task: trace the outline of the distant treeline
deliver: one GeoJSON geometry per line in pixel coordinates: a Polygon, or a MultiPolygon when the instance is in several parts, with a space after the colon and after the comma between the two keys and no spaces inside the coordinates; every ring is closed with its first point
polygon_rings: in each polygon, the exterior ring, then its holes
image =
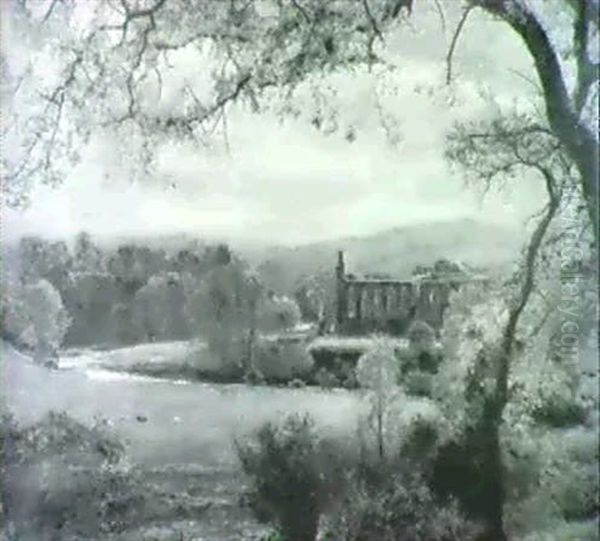
{"type": "MultiPolygon", "coordinates": [[[[48,288],[54,288],[69,320],[62,342],[63,346],[115,346],[143,342],[188,339],[196,337],[212,338],[215,343],[226,341],[218,337],[255,331],[274,332],[294,325],[302,318],[297,302],[289,296],[273,293],[256,272],[224,244],[206,245],[191,241],[188,246],[169,253],[165,249],[132,243],[124,243],[110,249],[100,247],[88,233],[79,233],[71,249],[64,241],[50,241],[37,237],[24,237],[19,244],[17,278],[14,284],[6,286],[3,298],[3,319],[10,313],[19,320],[17,306],[23,306],[31,297],[32,284],[46,283],[36,294],[48,296],[48,288]],[[28,294],[17,292],[29,287],[28,294]]],[[[315,319],[322,310],[312,307],[321,303],[307,285],[299,288],[299,297],[309,318],[315,319]]],[[[26,321],[13,326],[22,335],[26,321]]]]}

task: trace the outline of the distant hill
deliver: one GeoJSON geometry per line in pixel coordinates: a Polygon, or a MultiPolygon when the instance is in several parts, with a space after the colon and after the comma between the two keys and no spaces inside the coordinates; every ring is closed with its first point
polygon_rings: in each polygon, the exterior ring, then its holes
{"type": "Polygon", "coordinates": [[[437,260],[443,258],[481,268],[493,273],[508,271],[517,257],[524,238],[519,231],[493,224],[484,223],[469,219],[438,222],[396,228],[365,237],[351,237],[291,247],[280,246],[248,249],[242,246],[233,248],[254,265],[260,266],[271,287],[277,290],[289,290],[301,276],[332,271],[336,263],[338,249],[345,252],[347,271],[355,274],[376,273],[388,274],[400,278],[408,278],[417,265],[431,265],[437,260]]]}
{"type": "MultiPolygon", "coordinates": [[[[333,272],[337,259],[337,252],[342,249],[345,253],[348,272],[359,274],[386,274],[401,278],[408,278],[417,265],[430,265],[442,258],[465,263],[469,266],[486,269],[493,273],[508,271],[517,257],[524,239],[523,234],[519,230],[469,219],[429,223],[395,228],[364,237],[349,237],[295,246],[275,246],[257,242],[239,241],[222,239],[238,254],[252,266],[259,268],[262,279],[271,288],[282,293],[290,293],[300,277],[333,272]]],[[[132,243],[157,249],[162,248],[169,254],[175,254],[179,249],[193,247],[200,250],[219,241],[183,233],[167,235],[142,235],[93,239],[103,250],[112,250],[122,243],[132,243]]],[[[18,243],[3,243],[1,256],[4,273],[17,269],[18,243]]]]}

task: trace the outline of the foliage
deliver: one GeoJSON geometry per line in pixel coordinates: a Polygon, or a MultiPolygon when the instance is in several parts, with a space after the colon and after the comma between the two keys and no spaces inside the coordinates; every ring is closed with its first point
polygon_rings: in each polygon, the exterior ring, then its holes
{"type": "Polygon", "coordinates": [[[44,279],[40,279],[36,282],[22,286],[15,284],[9,285],[3,297],[3,324],[5,331],[16,343],[34,350],[36,358],[41,362],[45,362],[55,355],[62,342],[70,323],[70,319],[64,307],[59,293],[51,283],[44,279]]]}
{"type": "Polygon", "coordinates": [[[345,541],[369,541],[373,539],[388,541],[403,539],[426,541],[474,540],[478,531],[474,524],[469,523],[461,514],[455,502],[445,505],[438,503],[418,473],[394,463],[394,466],[378,466],[378,470],[358,470],[344,499],[328,526],[328,533],[324,538],[345,541]]]}
{"type": "MultiPolygon", "coordinates": [[[[548,255],[545,270],[538,273],[538,289],[524,312],[518,334],[519,345],[512,358],[509,402],[504,412],[500,436],[502,446],[503,484],[506,495],[506,528],[513,536],[523,536],[525,532],[542,531],[553,521],[587,516],[594,504],[583,503],[593,501],[589,489],[581,490],[582,501],[568,494],[569,486],[584,486],[579,479],[590,476],[581,460],[574,457],[567,458],[557,440],[564,431],[553,436],[553,427],[580,425],[588,417],[589,409],[578,397],[580,368],[573,365],[575,352],[562,353],[555,340],[565,328],[581,333],[581,344],[589,331],[585,325],[574,325],[572,321],[564,327],[564,296],[561,300],[561,273],[551,266],[560,264],[560,260],[548,255]]],[[[485,410],[486,398],[493,390],[496,345],[501,337],[499,333],[505,324],[508,310],[505,298],[515,285],[508,283],[501,287],[495,286],[464,288],[451,299],[443,334],[445,353],[438,375],[434,377],[434,395],[452,422],[452,439],[441,447],[435,463],[432,485],[438,494],[451,494],[458,498],[464,510],[472,517],[482,517],[490,488],[486,483],[486,447],[489,443],[489,436],[477,421],[485,410]]],[[[569,297],[568,311],[576,313],[577,299],[569,297]]]]}
{"type": "Polygon", "coordinates": [[[323,332],[328,324],[328,321],[333,318],[335,302],[335,277],[331,271],[301,277],[298,281],[294,289],[294,297],[299,307],[301,314],[303,320],[319,323],[320,331],[323,332]]]}
{"type": "Polygon", "coordinates": [[[268,295],[260,305],[258,316],[258,325],[260,330],[264,332],[273,332],[289,330],[295,326],[300,320],[300,311],[296,302],[288,297],[284,296],[268,295]]]}
{"type": "Polygon", "coordinates": [[[417,320],[411,323],[407,332],[407,336],[409,341],[409,345],[413,353],[416,355],[423,353],[432,353],[435,343],[435,332],[429,324],[423,321],[417,320]]]}
{"type": "Polygon", "coordinates": [[[582,424],[588,415],[585,407],[574,399],[555,394],[542,398],[542,404],[536,407],[532,412],[532,417],[536,422],[545,424],[554,428],[564,428],[582,424]]]}
{"type": "Polygon", "coordinates": [[[64,285],[72,268],[73,260],[71,255],[65,242],[61,241],[52,242],[43,240],[34,236],[24,236],[19,243],[19,260],[20,274],[26,282],[33,282],[43,279],[47,280],[55,287],[60,290],[64,285]]]}
{"type": "MultiPolygon", "coordinates": [[[[25,237],[20,244],[20,280],[29,283],[44,279],[57,289],[72,320],[64,340],[66,346],[100,345],[113,346],[143,341],[185,339],[202,336],[208,339],[228,367],[238,369],[243,359],[251,357],[250,347],[260,326],[269,331],[284,330],[295,325],[300,315],[295,302],[287,297],[266,296],[261,277],[248,269],[246,264],[224,244],[206,245],[192,241],[180,249],[167,252],[160,247],[144,244],[122,243],[113,248],[100,247],[88,233],[82,232],[77,236],[73,250],[69,251],[65,243],[53,243],[38,237],[25,237]]],[[[6,282],[2,301],[8,333],[16,340],[27,327],[27,316],[23,309],[10,308],[21,302],[24,289],[16,282],[6,282]],[[15,334],[16,326],[21,330],[15,334]]],[[[33,341],[32,330],[22,337],[33,341]]]]}
{"type": "Polygon", "coordinates": [[[282,339],[275,340],[271,339],[265,339],[259,337],[254,349],[253,364],[253,368],[267,381],[289,381],[295,378],[303,378],[310,372],[313,362],[311,355],[307,352],[307,344],[303,341],[298,342],[282,339]]]}
{"type": "Polygon", "coordinates": [[[18,538],[28,539],[81,537],[92,538],[121,530],[135,521],[143,505],[143,499],[137,487],[137,481],[123,461],[123,446],[107,429],[106,425],[100,422],[90,428],[79,423],[63,413],[51,413],[30,427],[19,427],[12,418],[4,417],[0,429],[2,452],[3,504],[6,514],[8,531],[12,531],[18,538]]]}
{"type": "Polygon", "coordinates": [[[432,375],[421,371],[411,371],[403,379],[402,384],[408,394],[419,396],[431,396],[433,388],[433,380],[432,375]]]}
{"type": "Polygon", "coordinates": [[[374,341],[373,346],[364,354],[360,357],[356,369],[356,377],[360,386],[369,390],[370,412],[369,420],[375,430],[379,455],[382,460],[385,456],[385,434],[391,407],[398,396],[399,363],[392,343],[383,337],[374,341]]]}
{"type": "Polygon", "coordinates": [[[507,528],[513,536],[534,539],[555,526],[566,530],[565,522],[583,522],[597,518],[599,495],[598,490],[599,474],[597,468],[598,455],[596,426],[592,430],[581,427],[567,431],[561,430],[549,430],[543,427],[522,424],[514,427],[506,427],[504,435],[509,450],[506,454],[505,460],[510,497],[507,503],[507,528]]]}
{"type": "Polygon", "coordinates": [[[114,278],[109,274],[73,273],[62,292],[65,304],[72,318],[72,323],[65,338],[65,344],[70,346],[74,345],[78,346],[92,344],[111,345],[117,343],[117,332],[116,323],[113,318],[113,306],[121,301],[120,296],[120,289],[114,278]]]}
{"type": "Polygon", "coordinates": [[[224,365],[233,369],[241,369],[250,356],[249,350],[254,346],[252,336],[256,330],[256,313],[260,288],[254,276],[247,271],[239,260],[222,256],[216,266],[207,273],[201,285],[200,293],[203,307],[200,319],[203,335],[207,340],[211,353],[221,360],[224,365]]]}
{"type": "Polygon", "coordinates": [[[260,541],[287,541],[285,537],[279,531],[275,530],[266,534],[262,537],[261,537],[260,541]]]}
{"type": "Polygon", "coordinates": [[[147,283],[136,292],[134,303],[134,313],[140,327],[147,338],[146,341],[161,341],[188,338],[190,334],[184,312],[185,296],[180,274],[174,273],[151,276],[147,283]]]}
{"type": "Polygon", "coordinates": [[[413,276],[432,279],[438,278],[449,279],[459,277],[464,277],[468,274],[464,264],[460,264],[446,259],[439,259],[432,266],[422,265],[417,265],[412,273],[413,276]]]}
{"type": "Polygon", "coordinates": [[[542,121],[528,114],[514,113],[497,113],[492,118],[457,124],[447,135],[446,156],[451,163],[461,168],[468,177],[469,182],[478,183],[483,194],[493,189],[498,190],[509,182],[518,179],[533,168],[544,167],[570,177],[572,164],[562,149],[555,135],[546,127],[542,121]]]}
{"type": "Polygon", "coordinates": [[[86,232],[81,232],[76,235],[73,259],[73,271],[77,273],[92,274],[97,274],[105,272],[105,263],[102,251],[95,244],[90,234],[86,232]]]}
{"type": "Polygon", "coordinates": [[[315,541],[320,517],[342,484],[343,474],[337,450],[318,436],[312,418],[305,416],[291,415],[280,425],[265,423],[250,440],[236,442],[238,454],[244,470],[251,478],[253,490],[252,497],[254,509],[258,517],[273,522],[278,528],[284,538],[300,541],[315,541]]]}
{"type": "Polygon", "coordinates": [[[325,367],[320,367],[316,372],[314,376],[314,380],[317,385],[325,389],[332,388],[340,387],[342,382],[338,376],[334,371],[330,370],[325,367]]]}
{"type": "Polygon", "coordinates": [[[393,391],[397,383],[399,372],[399,364],[394,347],[393,342],[384,337],[378,337],[373,343],[370,349],[360,357],[356,369],[358,382],[364,387],[384,394],[393,391]]]}

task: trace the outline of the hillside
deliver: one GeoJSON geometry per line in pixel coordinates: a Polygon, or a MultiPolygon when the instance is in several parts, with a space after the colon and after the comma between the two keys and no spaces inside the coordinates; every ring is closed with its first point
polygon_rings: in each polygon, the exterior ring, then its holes
{"type": "Polygon", "coordinates": [[[320,272],[332,271],[336,263],[337,250],[345,251],[348,272],[359,274],[368,273],[385,273],[401,278],[410,276],[415,265],[429,265],[441,258],[467,263],[472,266],[484,268],[493,273],[508,270],[518,255],[523,238],[518,231],[492,224],[478,222],[474,220],[457,220],[396,228],[365,237],[351,237],[291,247],[278,246],[253,250],[236,247],[253,265],[260,266],[264,278],[268,277],[269,285],[278,290],[289,290],[299,277],[320,272]]]}
{"type": "MultiPolygon", "coordinates": [[[[259,269],[262,279],[271,288],[279,292],[291,293],[299,278],[319,273],[332,273],[336,263],[338,250],[344,250],[348,272],[359,274],[370,273],[388,274],[401,278],[410,276],[416,265],[429,265],[442,258],[463,262],[476,267],[482,267],[492,272],[508,271],[518,255],[520,247],[524,239],[517,229],[465,219],[461,220],[429,223],[395,228],[363,237],[350,237],[295,246],[273,245],[237,240],[229,240],[230,247],[251,265],[259,269]]],[[[198,250],[215,243],[215,239],[204,239],[200,236],[179,233],[170,235],[103,238],[94,239],[103,250],[114,250],[120,243],[131,243],[157,249],[163,249],[169,254],[174,254],[180,249],[193,246],[198,250]]],[[[18,260],[18,247],[16,243],[2,245],[2,260],[4,273],[16,272],[18,260]]]]}

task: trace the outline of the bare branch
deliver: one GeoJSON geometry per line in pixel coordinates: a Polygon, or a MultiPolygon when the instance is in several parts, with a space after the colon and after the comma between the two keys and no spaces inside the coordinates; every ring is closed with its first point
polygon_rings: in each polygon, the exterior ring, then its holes
{"type": "Polygon", "coordinates": [[[539,84],[534,78],[527,75],[518,70],[512,68],[508,68],[509,71],[529,84],[534,88],[537,94],[542,94],[542,89],[539,84]]]}
{"type": "Polygon", "coordinates": [[[470,4],[464,10],[453,35],[446,57],[446,84],[449,85],[452,79],[452,61],[457,42],[461,32],[465,24],[469,14],[472,9],[473,9],[474,5],[470,4]]]}
{"type": "Polygon", "coordinates": [[[47,105],[44,109],[43,117],[50,115],[52,106],[56,108],[53,128],[50,134],[50,140],[45,145],[43,159],[27,171],[27,166],[30,165],[33,152],[40,145],[43,135],[40,131],[35,130],[35,136],[25,151],[24,155],[20,162],[14,171],[6,176],[8,180],[14,180],[25,174],[31,175],[43,167],[47,170],[50,166],[54,144],[58,130],[58,126],[62,117],[66,91],[74,83],[78,67],[82,64],[83,58],[83,54],[76,51],[74,59],[67,68],[67,75],[64,81],[58,86],[54,90],[51,95],[41,95],[47,101],[47,105]]]}
{"type": "Polygon", "coordinates": [[[291,0],[292,5],[301,13],[306,22],[310,24],[312,21],[304,7],[296,0],[291,0]]]}
{"type": "Polygon", "coordinates": [[[125,41],[130,22],[136,19],[148,17],[152,19],[152,24],[154,24],[154,16],[159,9],[166,3],[166,0],[157,0],[155,4],[145,9],[135,10],[132,11],[126,0],[120,0],[120,2],[124,16],[124,22],[120,25],[113,25],[101,27],[101,30],[114,30],[121,29],[122,33],[120,44],[121,46],[125,41]]]}
{"type": "Polygon", "coordinates": [[[373,16],[371,11],[367,0],[363,0],[363,6],[368,19],[372,27],[374,34],[383,42],[385,41],[383,36],[378,26],[377,22],[373,16]]]}
{"type": "MultiPolygon", "coordinates": [[[[167,128],[182,128],[192,136],[194,131],[194,126],[200,126],[207,121],[216,115],[221,114],[226,105],[237,100],[244,89],[246,89],[252,78],[252,74],[246,74],[239,79],[235,85],[232,91],[218,98],[212,106],[206,108],[202,105],[189,86],[185,88],[190,94],[196,103],[198,111],[195,115],[184,116],[180,117],[171,117],[164,121],[160,121],[148,119],[152,122],[157,123],[167,128]]],[[[218,118],[214,125],[220,120],[218,118]]]]}
{"type": "Polygon", "coordinates": [[[441,4],[439,0],[434,0],[434,4],[438,13],[440,19],[442,30],[445,35],[446,32],[446,23],[444,11],[441,4]]]}
{"type": "Polygon", "coordinates": [[[52,0],[42,20],[44,22],[46,22],[50,17],[51,16],[54,9],[58,3],[64,1],[62,0],[52,0]]]}

